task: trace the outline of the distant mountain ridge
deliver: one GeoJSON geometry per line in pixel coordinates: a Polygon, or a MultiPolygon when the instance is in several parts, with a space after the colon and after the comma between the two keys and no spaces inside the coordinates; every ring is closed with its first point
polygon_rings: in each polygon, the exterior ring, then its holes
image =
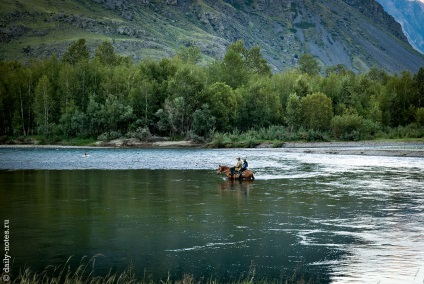
{"type": "Polygon", "coordinates": [[[424,54],[424,0],[377,0],[384,8],[387,12],[395,18],[401,25],[408,39],[412,46],[424,54]]]}
{"type": "Polygon", "coordinates": [[[3,0],[0,4],[0,59],[27,61],[33,58],[48,56],[55,53],[61,56],[71,43],[79,38],[85,38],[92,51],[101,41],[111,40],[116,52],[130,56],[137,61],[143,58],[159,58],[173,55],[180,48],[186,46],[198,46],[207,61],[222,57],[227,46],[241,38],[247,47],[258,45],[275,72],[289,69],[297,65],[298,58],[304,53],[311,53],[325,66],[343,65],[356,72],[364,72],[373,67],[381,68],[391,73],[398,73],[405,70],[415,72],[424,65],[424,56],[412,48],[398,23],[374,0],[299,0],[225,0],[196,0],[52,0],[48,1],[38,0],[29,1],[3,0]]]}

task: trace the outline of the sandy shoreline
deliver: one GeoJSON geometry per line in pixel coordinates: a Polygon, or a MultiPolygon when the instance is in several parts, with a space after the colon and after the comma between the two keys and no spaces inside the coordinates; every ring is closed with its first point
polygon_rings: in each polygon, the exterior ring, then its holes
{"type": "Polygon", "coordinates": [[[413,157],[424,157],[424,142],[381,142],[368,141],[364,142],[327,142],[305,143],[287,143],[282,147],[288,152],[300,152],[314,154],[350,155],[379,156],[413,157]]]}
{"type": "MultiPolygon", "coordinates": [[[[405,142],[389,141],[379,142],[381,141],[360,141],[358,142],[287,142],[278,148],[290,153],[324,154],[339,155],[354,155],[377,156],[415,157],[424,157],[424,141],[405,142]]],[[[10,145],[0,145],[0,147],[7,148],[205,148],[206,144],[199,144],[188,141],[169,141],[147,142],[120,140],[115,140],[107,143],[98,143],[92,146],[77,146],[55,145],[20,144],[10,145]]],[[[257,146],[257,148],[267,148],[272,149],[272,144],[264,143],[257,146]]]]}

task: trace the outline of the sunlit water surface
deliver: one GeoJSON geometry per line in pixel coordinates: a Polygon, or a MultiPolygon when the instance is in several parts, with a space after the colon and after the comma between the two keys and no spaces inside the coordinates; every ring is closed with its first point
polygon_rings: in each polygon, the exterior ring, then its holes
{"type": "Polygon", "coordinates": [[[95,273],[119,272],[132,264],[138,277],[160,280],[181,279],[187,273],[198,279],[216,279],[224,282],[251,279],[283,280],[304,278],[315,283],[424,283],[424,162],[421,158],[326,155],[286,152],[282,149],[234,149],[230,150],[158,149],[0,148],[0,211],[2,219],[10,221],[11,254],[14,259],[14,274],[24,266],[40,271],[49,265],[63,265],[71,255],[70,263],[76,267],[84,256],[90,258],[96,255],[94,266],[95,273]],[[229,182],[214,172],[219,164],[234,164],[237,156],[247,158],[257,180],[251,182],[229,182]]]}

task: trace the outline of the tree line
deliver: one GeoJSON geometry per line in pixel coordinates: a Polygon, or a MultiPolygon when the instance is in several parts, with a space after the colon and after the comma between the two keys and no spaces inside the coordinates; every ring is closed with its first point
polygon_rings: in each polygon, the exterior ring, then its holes
{"type": "Polygon", "coordinates": [[[172,57],[155,60],[145,59],[135,64],[130,58],[116,54],[111,43],[107,41],[101,42],[91,56],[84,39],[79,39],[72,44],[60,59],[56,56],[32,61],[27,64],[10,61],[0,61],[0,135],[4,137],[22,137],[37,135],[50,142],[75,138],[86,138],[106,140],[122,137],[146,139],[152,135],[168,136],[176,139],[189,138],[201,141],[212,140],[225,133],[257,133],[266,131],[281,134],[270,139],[342,140],[372,139],[378,135],[397,132],[399,136],[422,137],[424,121],[424,67],[414,74],[408,72],[392,75],[375,68],[366,73],[356,74],[341,65],[332,66],[322,70],[317,60],[309,54],[300,56],[298,68],[274,74],[256,46],[249,49],[240,40],[227,47],[224,57],[202,65],[200,50],[194,47],[182,48],[172,57]]]}

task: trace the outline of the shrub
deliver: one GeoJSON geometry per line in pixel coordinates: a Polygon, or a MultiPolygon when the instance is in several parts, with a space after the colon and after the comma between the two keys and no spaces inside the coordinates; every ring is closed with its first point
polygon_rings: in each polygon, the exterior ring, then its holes
{"type": "Polygon", "coordinates": [[[210,143],[210,146],[216,148],[223,148],[225,145],[225,139],[224,134],[216,132],[217,133],[214,133],[212,140],[210,143]]]}
{"type": "Polygon", "coordinates": [[[359,115],[355,114],[346,114],[341,116],[335,116],[331,121],[331,127],[333,135],[336,139],[347,140],[360,140],[360,131],[362,124],[362,119],[359,115]]]}
{"type": "Polygon", "coordinates": [[[197,135],[197,134],[192,131],[189,131],[187,134],[187,139],[188,139],[196,143],[203,143],[205,142],[205,138],[202,136],[197,135]]]}
{"type": "Polygon", "coordinates": [[[100,134],[97,138],[97,140],[102,141],[107,141],[120,138],[123,135],[119,132],[115,131],[112,131],[108,133],[107,132],[100,134]]]}
{"type": "Polygon", "coordinates": [[[381,127],[380,123],[369,119],[364,119],[362,123],[361,130],[361,139],[372,139],[381,131],[381,127]]]}
{"type": "Polygon", "coordinates": [[[153,136],[152,135],[148,127],[147,126],[143,127],[138,127],[134,132],[130,132],[126,135],[131,138],[135,138],[139,139],[143,141],[145,141],[149,138],[153,136]]]}
{"type": "Polygon", "coordinates": [[[422,126],[424,126],[424,109],[423,107],[416,109],[416,113],[415,115],[417,123],[421,125],[422,126]]]}

